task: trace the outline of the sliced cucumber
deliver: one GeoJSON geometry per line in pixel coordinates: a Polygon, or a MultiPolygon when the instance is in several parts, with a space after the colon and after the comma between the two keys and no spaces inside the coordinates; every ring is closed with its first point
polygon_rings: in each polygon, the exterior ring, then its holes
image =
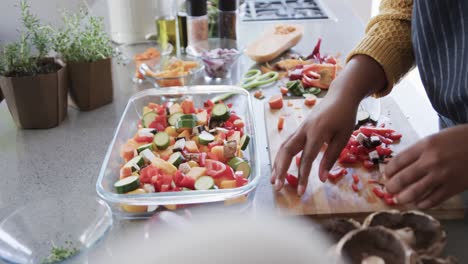
{"type": "Polygon", "coordinates": [[[178,129],[190,129],[194,128],[197,124],[198,123],[194,120],[183,119],[179,119],[177,122],[176,127],[178,129]]]}
{"type": "Polygon", "coordinates": [[[151,143],[147,144],[141,146],[136,149],[138,154],[139,154],[145,150],[147,150],[147,149],[152,151],[153,149],[153,144],[151,143]]]}
{"type": "Polygon", "coordinates": [[[124,167],[128,167],[132,168],[132,172],[139,171],[141,167],[145,165],[143,157],[139,156],[136,156],[125,164],[124,167]]]}
{"type": "Polygon", "coordinates": [[[130,192],[135,190],[139,188],[140,186],[140,181],[138,176],[130,176],[116,182],[114,185],[115,189],[116,189],[117,193],[121,194],[130,192]]]}
{"type": "Polygon", "coordinates": [[[207,145],[215,140],[215,137],[211,134],[205,131],[203,131],[199,136],[199,143],[202,145],[207,145]]]}
{"type": "Polygon", "coordinates": [[[172,114],[168,119],[168,123],[172,126],[176,126],[177,122],[183,114],[181,113],[174,113],[176,114],[172,114]]]}
{"type": "Polygon", "coordinates": [[[212,110],[212,118],[215,120],[219,120],[224,121],[228,120],[230,116],[229,109],[225,104],[222,104],[221,103],[214,105],[214,106],[212,110]]]}
{"type": "Polygon", "coordinates": [[[247,147],[250,141],[250,136],[249,136],[246,134],[244,134],[241,139],[240,142],[241,150],[245,150],[247,147]]]}
{"type": "Polygon", "coordinates": [[[143,115],[142,119],[142,123],[143,127],[147,128],[156,118],[159,115],[155,112],[151,111],[143,115]]]}
{"type": "Polygon", "coordinates": [[[164,132],[158,132],[154,137],[153,142],[159,150],[164,150],[168,148],[170,144],[170,138],[168,134],[164,132]]]}
{"type": "Polygon", "coordinates": [[[183,120],[191,120],[198,121],[198,119],[196,115],[192,114],[184,114],[180,116],[180,119],[183,120]]]}
{"type": "Polygon", "coordinates": [[[215,184],[214,180],[212,177],[208,176],[202,176],[198,178],[195,183],[195,189],[198,190],[209,190],[214,188],[215,184]]]}
{"type": "Polygon", "coordinates": [[[168,162],[172,164],[176,167],[178,167],[181,163],[185,162],[185,158],[183,156],[181,152],[175,152],[169,157],[168,162]]]}
{"type": "Polygon", "coordinates": [[[241,171],[243,172],[243,176],[244,178],[248,178],[250,175],[251,170],[250,166],[248,162],[238,157],[235,157],[230,160],[229,159],[228,165],[235,171],[241,171]]]}

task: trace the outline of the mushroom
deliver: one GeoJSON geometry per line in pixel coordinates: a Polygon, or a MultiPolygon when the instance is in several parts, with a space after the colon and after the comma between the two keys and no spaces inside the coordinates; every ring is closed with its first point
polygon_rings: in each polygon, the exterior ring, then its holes
{"type": "Polygon", "coordinates": [[[435,257],[439,256],[446,244],[446,233],[441,225],[439,221],[428,215],[421,212],[414,211],[402,212],[395,210],[377,212],[368,216],[364,222],[363,226],[365,227],[382,226],[396,231],[397,234],[415,251],[420,255],[425,255],[435,257]]]}
{"type": "Polygon", "coordinates": [[[337,242],[348,233],[353,230],[360,228],[360,223],[352,219],[345,219],[341,218],[339,219],[331,219],[326,221],[322,223],[321,227],[323,232],[327,235],[328,235],[331,240],[333,244],[339,243],[337,242]]]}
{"type": "Polygon", "coordinates": [[[347,259],[348,263],[355,264],[413,264],[417,263],[417,255],[409,247],[406,243],[402,241],[394,231],[383,227],[367,227],[352,231],[343,237],[339,242],[336,248],[337,255],[341,258],[347,259]]]}
{"type": "Polygon", "coordinates": [[[450,256],[446,258],[436,258],[429,256],[420,256],[419,260],[419,264],[457,264],[458,262],[456,258],[450,256]]]}

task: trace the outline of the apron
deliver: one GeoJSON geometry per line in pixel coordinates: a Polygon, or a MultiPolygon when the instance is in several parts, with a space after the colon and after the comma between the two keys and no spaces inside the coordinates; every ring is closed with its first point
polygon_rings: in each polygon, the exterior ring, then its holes
{"type": "Polygon", "coordinates": [[[439,115],[441,128],[468,123],[468,0],[414,0],[412,24],[412,40],[416,61],[422,81],[432,105],[439,115]]]}

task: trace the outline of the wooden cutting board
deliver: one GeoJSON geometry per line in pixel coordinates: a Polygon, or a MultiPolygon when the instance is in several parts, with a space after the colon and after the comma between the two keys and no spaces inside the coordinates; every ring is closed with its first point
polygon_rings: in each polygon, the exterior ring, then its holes
{"type": "MultiPolygon", "coordinates": [[[[308,215],[316,217],[353,217],[357,218],[364,217],[372,212],[390,208],[372,193],[373,185],[367,183],[368,179],[380,180],[381,174],[378,169],[371,172],[359,166],[348,168],[348,174],[336,184],[329,182],[322,183],[318,176],[318,167],[322,154],[319,155],[312,168],[306,193],[303,197],[298,197],[295,190],[288,185],[280,192],[274,192],[276,205],[281,213],[296,215],[308,215]],[[353,172],[360,176],[359,193],[354,192],[351,187],[353,172]]],[[[286,100],[282,110],[270,110],[269,106],[265,103],[265,119],[271,164],[272,166],[281,143],[297,129],[312,108],[305,106],[302,99],[286,100]],[[278,119],[282,115],[286,116],[284,128],[281,132],[277,128],[278,119]],[[288,101],[294,106],[288,106],[288,101]]],[[[386,99],[382,107],[382,116],[387,116],[391,127],[404,135],[400,143],[391,146],[397,153],[418,140],[418,136],[393,99],[386,99]]],[[[460,196],[456,196],[438,207],[428,211],[428,213],[439,219],[458,219],[464,217],[463,203],[460,196]]],[[[297,176],[297,167],[293,161],[289,171],[297,176]]],[[[400,207],[396,209],[413,209],[411,205],[404,208],[400,207]]]]}

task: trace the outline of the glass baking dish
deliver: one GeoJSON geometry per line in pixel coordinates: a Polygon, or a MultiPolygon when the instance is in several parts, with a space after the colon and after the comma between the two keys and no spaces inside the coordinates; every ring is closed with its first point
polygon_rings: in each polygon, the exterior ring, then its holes
{"type": "Polygon", "coordinates": [[[99,196],[108,202],[115,205],[121,204],[134,205],[165,205],[206,203],[224,201],[238,197],[250,193],[258,184],[260,176],[260,167],[258,161],[258,152],[251,98],[246,90],[233,86],[193,86],[189,87],[176,87],[144,90],[136,94],[130,98],[119,123],[114,136],[106,154],[96,185],[96,189],[99,196]],[[207,100],[227,93],[231,93],[235,95],[226,101],[233,103],[233,110],[245,121],[245,132],[251,136],[251,141],[244,153],[251,166],[251,173],[248,184],[239,188],[229,189],[219,189],[204,191],[195,191],[173,192],[138,194],[117,194],[113,186],[119,177],[120,166],[123,162],[119,154],[120,146],[126,142],[129,138],[133,137],[137,130],[137,122],[141,119],[143,106],[146,106],[149,102],[158,103],[163,103],[167,101],[181,101],[189,96],[194,102],[196,107],[201,106],[207,100]]]}

